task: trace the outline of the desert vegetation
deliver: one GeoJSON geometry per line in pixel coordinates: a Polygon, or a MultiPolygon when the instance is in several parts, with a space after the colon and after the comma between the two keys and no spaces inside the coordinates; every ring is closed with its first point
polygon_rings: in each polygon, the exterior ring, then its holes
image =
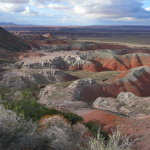
{"type": "MultiPolygon", "coordinates": [[[[71,122],[71,124],[74,124],[78,122],[82,122],[83,121],[82,117],[80,117],[77,115],[72,113],[62,112],[59,111],[55,109],[50,109],[37,103],[37,99],[36,98],[31,91],[27,89],[28,90],[23,91],[22,96],[23,97],[19,100],[8,100],[6,99],[2,101],[2,103],[6,109],[7,109],[11,110],[15,112],[19,115],[23,115],[23,117],[27,120],[33,119],[31,120],[36,121],[37,121],[42,117],[46,115],[60,115],[64,116],[67,120],[71,122]]],[[[1,97],[3,97],[2,95],[1,97]]],[[[4,96],[4,93],[3,94],[4,96]]]]}
{"type": "MultiPolygon", "coordinates": [[[[131,150],[131,148],[133,144],[136,141],[131,141],[130,137],[121,135],[119,130],[117,130],[113,132],[111,133],[113,134],[109,135],[109,139],[106,141],[101,134],[98,133],[96,138],[92,138],[89,142],[88,144],[89,144],[87,149],[84,149],[83,147],[83,150],[131,150]]],[[[82,147],[81,149],[82,150],[82,147]]]]}
{"type": "Polygon", "coordinates": [[[115,150],[129,150],[129,146],[132,144],[129,142],[127,137],[123,137],[117,133],[114,132],[111,136],[107,133],[103,131],[99,130],[99,126],[93,122],[89,122],[83,125],[83,119],[77,115],[72,113],[65,112],[61,112],[55,109],[50,109],[37,103],[36,98],[31,91],[25,90],[22,94],[21,100],[12,100],[8,99],[4,96],[6,91],[1,92],[1,97],[2,103],[0,106],[0,131],[2,136],[0,138],[0,148],[8,150],[22,150],[26,149],[35,150],[47,150],[51,148],[55,150],[72,150],[78,147],[78,148],[86,150],[99,150],[103,149],[109,150],[113,150],[116,148],[115,150]]]}

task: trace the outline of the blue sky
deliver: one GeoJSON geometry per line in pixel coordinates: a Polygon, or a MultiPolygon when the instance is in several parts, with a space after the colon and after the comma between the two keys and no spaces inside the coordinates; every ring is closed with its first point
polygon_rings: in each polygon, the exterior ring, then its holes
{"type": "Polygon", "coordinates": [[[149,7],[150,5],[150,0],[145,0],[143,1],[144,7],[149,7]]]}
{"type": "Polygon", "coordinates": [[[0,22],[13,22],[19,24],[24,24],[45,25],[150,25],[150,0],[0,0],[0,22]]]}

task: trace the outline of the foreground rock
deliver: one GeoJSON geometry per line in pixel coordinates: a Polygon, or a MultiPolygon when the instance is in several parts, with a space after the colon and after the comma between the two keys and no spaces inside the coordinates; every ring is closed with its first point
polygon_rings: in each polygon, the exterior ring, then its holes
{"type": "Polygon", "coordinates": [[[90,106],[84,101],[79,101],[73,97],[72,93],[71,93],[67,90],[66,89],[61,87],[62,86],[55,84],[57,85],[49,85],[42,89],[41,90],[39,96],[38,94],[39,99],[38,102],[43,105],[45,105],[50,108],[54,108],[60,110],[69,111],[73,112],[77,110],[88,109],[90,106]]]}
{"type": "Polygon", "coordinates": [[[121,92],[118,96],[117,98],[110,98],[100,97],[95,100],[93,104],[93,107],[98,109],[105,110],[113,112],[124,115],[134,118],[137,117],[137,118],[143,115],[149,115],[150,113],[150,97],[138,97],[131,93],[127,92],[121,92]]]}
{"type": "Polygon", "coordinates": [[[98,84],[93,80],[89,78],[88,79],[84,79],[78,80],[73,83],[69,86],[67,88],[73,96],[76,99],[81,101],[85,101],[90,102],[101,94],[102,94],[100,88],[101,90],[101,86],[98,84]]]}

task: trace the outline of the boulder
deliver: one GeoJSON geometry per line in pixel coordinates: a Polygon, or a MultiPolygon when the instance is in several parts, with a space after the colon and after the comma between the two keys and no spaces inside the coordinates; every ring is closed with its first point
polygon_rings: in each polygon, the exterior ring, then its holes
{"type": "Polygon", "coordinates": [[[139,97],[130,92],[122,92],[118,94],[120,95],[117,96],[117,100],[120,102],[125,104],[129,106],[133,106],[137,103],[134,101],[139,99],[139,97]]]}
{"type": "Polygon", "coordinates": [[[118,96],[117,98],[108,98],[100,97],[95,100],[93,104],[93,107],[101,110],[105,110],[113,112],[120,114],[127,115],[125,116],[133,117],[133,118],[137,116],[144,115],[149,115],[150,113],[150,97],[138,97],[132,93],[130,92],[121,92],[118,96]]]}
{"type": "Polygon", "coordinates": [[[100,97],[96,99],[93,104],[93,107],[99,109],[104,110],[108,110],[114,112],[116,112],[117,114],[118,110],[119,109],[117,109],[119,105],[119,101],[118,103],[117,99],[113,98],[100,97]]]}
{"type": "Polygon", "coordinates": [[[67,88],[72,94],[75,99],[82,101],[92,102],[92,100],[93,100],[98,97],[99,97],[100,94],[102,94],[101,91],[101,86],[96,83],[95,81],[90,78],[86,78],[88,79],[81,79],[74,82],[68,87],[67,88]]]}
{"type": "Polygon", "coordinates": [[[79,110],[84,108],[88,108],[89,107],[87,103],[83,101],[79,101],[75,99],[68,89],[69,88],[63,88],[56,84],[57,85],[48,85],[44,88],[40,90],[40,92],[38,96],[39,100],[38,101],[40,104],[45,105],[50,108],[54,108],[60,110],[70,111],[74,112],[74,111],[79,109],[79,110]]]}

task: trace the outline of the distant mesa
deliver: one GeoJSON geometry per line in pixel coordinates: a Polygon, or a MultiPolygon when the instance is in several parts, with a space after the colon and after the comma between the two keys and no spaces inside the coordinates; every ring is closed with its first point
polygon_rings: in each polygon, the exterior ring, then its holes
{"type": "Polygon", "coordinates": [[[53,39],[54,37],[51,33],[47,33],[43,35],[42,36],[46,38],[53,39]]]}

